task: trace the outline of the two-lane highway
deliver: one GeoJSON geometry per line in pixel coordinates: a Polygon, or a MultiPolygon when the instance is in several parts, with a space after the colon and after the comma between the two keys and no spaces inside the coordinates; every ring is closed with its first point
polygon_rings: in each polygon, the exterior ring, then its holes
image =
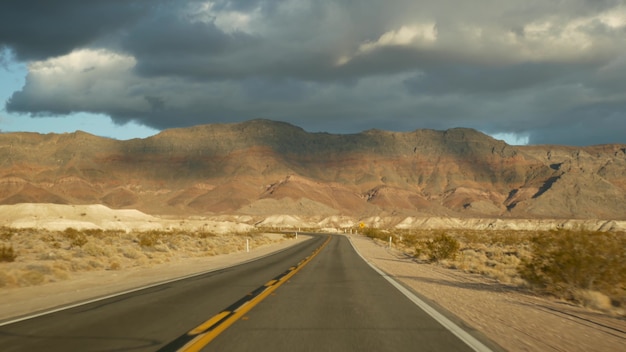
{"type": "Polygon", "coordinates": [[[0,346],[3,351],[140,351],[175,350],[181,346],[173,343],[210,319],[251,293],[274,286],[253,304],[244,303],[245,312],[231,321],[232,325],[215,337],[203,350],[213,351],[468,351],[472,349],[418,307],[361,259],[344,236],[330,236],[330,241],[318,254],[311,256],[329,237],[320,235],[277,254],[246,264],[96,302],[70,309],[0,327],[0,346]]]}
{"type": "Polygon", "coordinates": [[[419,308],[361,259],[345,236],[335,236],[322,252],[287,283],[280,287],[275,294],[262,302],[207,346],[206,351],[394,351],[472,351],[469,347],[419,308]]]}

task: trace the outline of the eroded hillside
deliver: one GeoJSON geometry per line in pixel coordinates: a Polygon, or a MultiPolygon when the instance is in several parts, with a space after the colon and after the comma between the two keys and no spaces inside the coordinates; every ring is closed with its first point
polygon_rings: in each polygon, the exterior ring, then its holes
{"type": "Polygon", "coordinates": [[[549,146],[515,147],[471,129],[453,129],[445,131],[421,130],[403,133],[372,130],[357,134],[343,135],[307,132],[292,125],[264,120],[255,120],[244,123],[212,125],[166,130],[151,138],[120,141],[98,137],[81,132],[66,134],[0,133],[0,204],[35,203],[80,204],[102,204],[115,208],[135,208],[151,214],[248,214],[253,215],[286,214],[313,216],[345,215],[363,217],[376,215],[421,216],[626,219],[626,145],[609,145],[585,147],[549,146]]]}

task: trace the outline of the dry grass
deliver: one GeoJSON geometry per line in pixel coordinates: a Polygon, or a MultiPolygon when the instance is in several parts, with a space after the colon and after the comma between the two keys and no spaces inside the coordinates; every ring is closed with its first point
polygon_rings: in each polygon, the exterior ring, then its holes
{"type": "Polygon", "coordinates": [[[120,270],[128,268],[148,266],[175,261],[186,258],[208,256],[245,251],[247,239],[252,248],[281,241],[285,238],[278,236],[268,236],[258,232],[217,235],[209,232],[165,231],[128,232],[122,231],[80,230],[69,228],[63,231],[52,231],[37,229],[16,229],[0,228],[0,288],[20,287],[38,285],[72,278],[72,273],[101,270],[120,270]]]}
{"type": "Polygon", "coordinates": [[[624,315],[626,307],[626,234],[618,233],[562,230],[556,231],[511,231],[449,230],[445,231],[413,230],[399,230],[387,231],[372,229],[364,233],[368,236],[386,242],[391,235],[394,245],[424,263],[436,262],[445,267],[482,275],[504,283],[528,288],[540,293],[548,294],[592,308],[624,315]]]}
{"type": "Polygon", "coordinates": [[[626,306],[626,235],[618,233],[604,232],[560,230],[531,237],[532,253],[531,258],[524,258],[519,268],[520,275],[535,288],[566,299],[582,302],[599,302],[599,294],[605,295],[619,305],[626,306]]]}
{"type": "Polygon", "coordinates": [[[0,248],[0,262],[14,262],[17,257],[17,255],[14,250],[12,246],[7,246],[3,244],[0,248]]]}

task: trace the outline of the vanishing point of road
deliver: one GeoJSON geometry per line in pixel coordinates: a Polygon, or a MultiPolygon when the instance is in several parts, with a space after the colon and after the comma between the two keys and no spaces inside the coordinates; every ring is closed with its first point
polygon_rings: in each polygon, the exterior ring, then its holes
{"type": "Polygon", "coordinates": [[[274,254],[251,262],[156,286],[15,322],[0,324],[0,349],[6,351],[297,351],[490,351],[487,347],[454,325],[452,329],[426,312],[361,258],[344,235],[315,235],[311,239],[274,254]]]}

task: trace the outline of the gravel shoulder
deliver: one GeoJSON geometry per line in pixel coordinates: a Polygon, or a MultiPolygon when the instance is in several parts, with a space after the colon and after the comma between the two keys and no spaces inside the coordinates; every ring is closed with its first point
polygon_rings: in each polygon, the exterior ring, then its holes
{"type": "Polygon", "coordinates": [[[348,235],[354,246],[367,260],[419,295],[431,301],[459,319],[471,329],[476,330],[506,350],[515,351],[621,351],[626,345],[626,319],[574,306],[569,303],[538,296],[512,285],[505,285],[481,276],[444,268],[430,264],[419,264],[405,254],[360,235],[348,235]]]}

